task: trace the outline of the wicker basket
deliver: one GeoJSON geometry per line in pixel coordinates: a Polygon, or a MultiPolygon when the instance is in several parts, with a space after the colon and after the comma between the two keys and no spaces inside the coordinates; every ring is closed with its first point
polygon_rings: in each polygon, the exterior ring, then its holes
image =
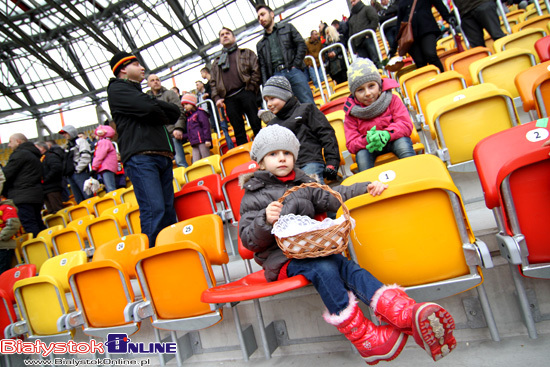
{"type": "Polygon", "coordinates": [[[281,204],[288,195],[302,188],[309,187],[319,188],[327,191],[334,196],[340,201],[345,220],[340,224],[332,226],[328,228],[306,232],[293,236],[280,238],[275,236],[278,245],[284,253],[286,257],[299,259],[320,257],[343,252],[346,250],[348,243],[348,237],[352,227],[350,217],[349,211],[343,202],[340,193],[333,190],[328,186],[315,183],[305,183],[287,190],[283,196],[278,200],[281,204]]]}

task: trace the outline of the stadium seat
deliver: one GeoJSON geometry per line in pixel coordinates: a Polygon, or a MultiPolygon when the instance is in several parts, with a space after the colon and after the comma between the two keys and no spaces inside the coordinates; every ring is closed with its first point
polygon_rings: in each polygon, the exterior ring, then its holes
{"type": "Polygon", "coordinates": [[[57,214],[49,214],[42,218],[47,228],[59,225],[65,227],[67,223],[64,215],[55,213],[57,214]]]}
{"type": "Polygon", "coordinates": [[[191,165],[185,170],[185,176],[186,182],[188,182],[207,175],[215,173],[221,174],[222,172],[220,164],[220,155],[214,154],[207,157],[199,160],[195,162],[191,165]]]}
{"type": "Polygon", "coordinates": [[[133,188],[132,186],[131,188],[127,188],[121,195],[121,201],[124,203],[129,203],[136,206],[138,205],[133,188]]]}
{"type": "Polygon", "coordinates": [[[123,236],[122,232],[115,217],[110,215],[105,215],[100,217],[92,219],[86,226],[86,230],[90,247],[95,250],[104,244],[112,240],[123,236]]]}
{"type": "Polygon", "coordinates": [[[235,167],[243,163],[245,163],[251,160],[250,155],[250,151],[252,146],[252,142],[248,142],[248,143],[237,146],[227,151],[220,159],[220,164],[222,172],[222,177],[228,176],[235,167]]]}
{"type": "Polygon", "coordinates": [[[499,39],[494,42],[494,49],[496,53],[517,48],[525,50],[529,52],[534,56],[535,60],[534,64],[539,62],[534,45],[538,39],[546,36],[545,30],[529,28],[524,30],[516,32],[506,36],[499,39]]]}
{"type": "MultiPolygon", "coordinates": [[[[201,301],[201,292],[216,285],[212,265],[225,265],[229,261],[223,241],[223,232],[221,220],[216,215],[208,217],[218,221],[213,234],[211,228],[206,234],[194,228],[196,224],[180,223],[160,231],[156,246],[137,255],[136,273],[145,299],[141,302],[136,302],[125,310],[126,319],[137,322],[150,316],[157,342],[161,341],[158,329],[170,330],[172,341],[177,341],[177,331],[193,331],[213,326],[223,320],[223,304],[214,304],[201,301]],[[201,242],[201,246],[190,240],[171,241],[173,235],[191,239],[197,235],[206,240],[201,242]],[[166,232],[173,232],[169,236],[166,232]]],[[[244,334],[241,329],[237,309],[232,307],[243,357],[246,361],[257,347],[251,326],[244,334]]],[[[186,357],[179,350],[176,355],[179,366],[186,357]]],[[[201,218],[194,218],[191,223],[197,223],[201,218]]],[[[163,355],[159,355],[162,364],[163,355]]]]}
{"type": "Polygon", "coordinates": [[[523,21],[516,24],[512,27],[512,33],[516,33],[523,30],[528,29],[541,29],[546,31],[547,25],[550,21],[550,15],[548,14],[541,15],[535,16],[523,21]]]}
{"type": "Polygon", "coordinates": [[[410,92],[411,89],[414,84],[422,81],[430,76],[434,76],[440,73],[440,70],[436,66],[432,65],[427,65],[403,75],[399,78],[399,82],[401,87],[401,92],[404,97],[403,101],[407,107],[411,108],[411,100],[412,96],[410,92]]]}
{"type": "Polygon", "coordinates": [[[117,189],[107,193],[106,192],[102,199],[108,198],[112,198],[116,201],[116,205],[121,204],[122,202],[121,198],[121,194],[126,191],[126,188],[119,188],[117,189]]]}
{"type": "Polygon", "coordinates": [[[550,80],[548,70],[546,72],[542,73],[534,80],[533,85],[533,93],[535,97],[535,107],[540,117],[548,117],[548,113],[550,110],[550,80]]]}
{"type": "Polygon", "coordinates": [[[77,205],[67,208],[67,214],[69,218],[69,222],[73,221],[80,218],[85,217],[89,215],[94,215],[94,211],[90,212],[86,206],[82,205],[77,205]]]}
{"type": "MultiPolygon", "coordinates": [[[[531,118],[537,118],[536,114],[532,112],[536,111],[536,102],[535,91],[537,87],[534,82],[550,80],[550,61],[548,61],[543,63],[533,66],[517,74],[514,81],[517,89],[522,101],[524,112],[530,112],[531,118]]],[[[541,114],[537,117],[543,117],[541,114]]],[[[541,93],[541,97],[545,94],[541,93]]]]}
{"type": "Polygon", "coordinates": [[[346,157],[350,156],[346,146],[346,141],[344,127],[345,114],[343,110],[340,110],[326,115],[327,120],[334,129],[338,144],[340,159],[340,168],[343,169],[346,164],[346,157]]]}
{"type": "Polygon", "coordinates": [[[23,264],[25,260],[24,259],[21,248],[22,243],[29,240],[33,238],[33,234],[31,233],[26,233],[16,237],[15,236],[16,246],[15,251],[16,259],[18,264],[23,264]]]}
{"type": "Polygon", "coordinates": [[[95,213],[94,204],[98,201],[102,199],[103,198],[99,196],[95,196],[91,198],[90,198],[79,203],[80,206],[82,206],[86,207],[89,213],[90,214],[95,215],[95,213]]]}
{"type": "MultiPolygon", "coordinates": [[[[357,224],[350,236],[351,240],[350,251],[353,259],[362,267],[366,269],[384,284],[398,284],[405,287],[408,294],[418,302],[438,300],[477,287],[480,302],[492,339],[498,341],[499,335],[483,284],[482,268],[493,268],[491,255],[485,243],[476,239],[469,223],[460,194],[443,162],[433,155],[421,155],[403,159],[364,171],[344,180],[343,185],[349,185],[359,182],[378,180],[390,186],[382,195],[374,197],[368,194],[357,196],[344,202],[357,224]],[[420,220],[411,220],[411,218],[423,218],[420,220]]],[[[342,209],[338,210],[337,217],[342,214],[342,209]]]]}
{"type": "Polygon", "coordinates": [[[93,203],[93,207],[95,214],[96,218],[100,216],[102,212],[117,205],[117,200],[109,193],[105,195],[105,196],[93,203]]]}
{"type": "Polygon", "coordinates": [[[37,234],[37,237],[26,241],[21,244],[21,250],[25,263],[35,265],[38,273],[39,273],[42,266],[45,261],[53,256],[53,250],[51,237],[53,233],[55,233],[63,229],[63,226],[59,225],[44,230],[37,234]]]}
{"type": "Polygon", "coordinates": [[[536,41],[534,46],[538,56],[541,62],[549,61],[550,59],[550,35],[541,38],[536,41]]]}
{"type": "Polygon", "coordinates": [[[483,138],[499,131],[518,125],[519,119],[510,93],[496,87],[490,83],[483,83],[439,98],[429,103],[426,109],[426,120],[430,129],[431,136],[437,143],[437,149],[436,154],[449,166],[457,165],[471,161],[474,147],[483,138]]]}
{"type": "Polygon", "coordinates": [[[173,169],[173,174],[174,178],[177,182],[180,188],[181,189],[185,184],[186,183],[185,174],[186,167],[177,167],[173,169]]]}
{"type": "Polygon", "coordinates": [[[21,319],[5,328],[5,337],[12,338],[26,334],[28,341],[40,340],[47,344],[51,342],[66,342],[72,338],[74,332],[58,331],[57,326],[57,320],[69,311],[69,306],[65,294],[70,291],[68,280],[68,272],[73,267],[87,262],[87,257],[84,251],[76,251],[57,256],[47,260],[43,265],[40,275],[17,281],[14,286],[14,292],[21,319]]]}
{"type": "Polygon", "coordinates": [[[469,72],[469,65],[473,62],[483,58],[492,54],[489,48],[479,46],[471,49],[466,50],[460,53],[451,56],[445,60],[445,67],[447,71],[455,71],[461,74],[464,78],[468,87],[472,85],[472,79],[469,72]]]}
{"type": "Polygon", "coordinates": [[[55,256],[74,251],[82,251],[86,250],[85,245],[80,236],[78,230],[73,227],[68,227],[54,233],[51,238],[52,244],[53,252],[55,256]]]}
{"type": "Polygon", "coordinates": [[[519,93],[514,83],[515,76],[522,71],[527,69],[536,64],[534,55],[526,50],[522,49],[512,48],[497,53],[493,55],[476,61],[471,64],[469,70],[474,85],[486,83],[492,83],[497,87],[505,90],[509,92],[514,99],[519,97],[519,93]]]}
{"type": "Polygon", "coordinates": [[[107,215],[109,216],[113,216],[116,220],[121,230],[123,235],[128,233],[128,229],[125,216],[127,210],[133,206],[129,203],[122,203],[104,210],[101,214],[101,216],[107,215]]]}
{"type": "Polygon", "coordinates": [[[234,226],[238,226],[238,222],[240,219],[240,203],[244,195],[244,191],[241,187],[239,181],[240,175],[254,172],[258,167],[254,167],[246,171],[234,173],[224,178],[221,185],[223,195],[228,206],[228,208],[232,215],[232,223],[234,226]]]}
{"type": "Polygon", "coordinates": [[[126,210],[124,214],[128,230],[130,234],[136,234],[141,233],[140,216],[139,209],[140,208],[136,206],[132,206],[126,210]]]}
{"type": "Polygon", "coordinates": [[[63,316],[58,321],[58,330],[69,330],[81,326],[84,334],[105,339],[109,333],[123,333],[131,335],[137,332],[140,326],[139,322],[125,320],[124,311],[127,305],[137,301],[129,279],[136,278],[135,269],[136,256],[148,248],[148,237],[143,234],[137,234],[115,239],[103,245],[95,251],[92,261],[88,263],[73,267],[68,274],[71,290],[77,310],[63,316]]]}
{"type": "Polygon", "coordinates": [[[492,135],[479,142],[474,151],[474,159],[485,197],[486,206],[493,211],[499,230],[496,236],[502,257],[508,261],[518,296],[521,312],[530,337],[536,338],[537,334],[530,305],[521,275],[528,277],[550,279],[550,234],[546,229],[549,220],[550,192],[550,169],[549,148],[541,145],[549,139],[548,119],[546,118],[518,126],[492,135]]]}
{"type": "Polygon", "coordinates": [[[258,163],[252,160],[251,161],[244,163],[243,163],[236,167],[231,171],[231,174],[240,173],[242,173],[252,169],[257,169],[258,167],[258,163]]]}
{"type": "Polygon", "coordinates": [[[323,111],[323,114],[327,115],[333,112],[342,111],[348,96],[344,96],[339,98],[331,100],[331,101],[323,105],[319,108],[322,113],[323,111]]]}
{"type": "Polygon", "coordinates": [[[77,230],[80,238],[84,243],[86,245],[91,248],[92,247],[89,243],[89,240],[88,235],[86,229],[88,225],[95,217],[94,215],[86,215],[88,216],[81,217],[68,223],[67,228],[71,227],[77,230]]]}

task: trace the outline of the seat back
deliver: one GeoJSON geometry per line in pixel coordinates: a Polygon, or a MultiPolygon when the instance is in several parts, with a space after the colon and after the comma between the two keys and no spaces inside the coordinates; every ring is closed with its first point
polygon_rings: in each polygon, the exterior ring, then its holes
{"type": "Polygon", "coordinates": [[[52,257],[53,251],[51,247],[51,242],[47,242],[42,238],[35,238],[26,241],[22,243],[21,248],[22,253],[25,263],[30,264],[35,264],[38,273],[41,267],[46,260],[52,257]]]}
{"type": "Polygon", "coordinates": [[[437,141],[440,157],[450,165],[454,165],[472,160],[472,153],[476,144],[485,137],[518,124],[519,119],[511,96],[507,91],[500,89],[489,83],[473,86],[458,92],[452,93],[429,103],[426,109],[426,120],[430,128],[432,138],[437,141]]]}
{"type": "Polygon", "coordinates": [[[203,186],[195,186],[180,190],[174,195],[174,206],[178,220],[180,221],[207,214],[213,214],[217,212],[214,197],[207,188],[203,186]]]}
{"type": "Polygon", "coordinates": [[[258,167],[258,163],[252,160],[249,160],[251,161],[241,164],[233,169],[231,172],[231,174],[242,173],[253,169],[257,169],[258,167]]]}
{"type": "Polygon", "coordinates": [[[535,109],[535,95],[534,91],[536,88],[535,83],[541,75],[543,79],[550,79],[550,61],[549,61],[533,66],[517,74],[514,81],[520,97],[522,101],[524,111],[528,112],[535,109]]]}
{"type": "Polygon", "coordinates": [[[533,88],[532,92],[535,97],[535,109],[537,110],[539,117],[543,117],[548,116],[548,112],[550,111],[550,78],[549,73],[545,71],[545,72],[537,76],[533,83],[533,88]]]}
{"type": "MultiPolygon", "coordinates": [[[[155,247],[143,252],[137,256],[136,270],[144,298],[152,303],[155,314],[152,317],[154,326],[169,320],[178,320],[210,314],[216,310],[215,306],[199,301],[204,290],[216,285],[215,278],[210,265],[209,259],[200,246],[190,241],[183,241],[155,247]],[[173,291],[178,288],[182,291],[173,291]]],[[[222,321],[220,316],[216,322],[222,321]]]]}
{"type": "Polygon", "coordinates": [[[133,188],[127,188],[121,195],[121,201],[124,203],[129,203],[136,206],[138,205],[133,188]]]}
{"type": "Polygon", "coordinates": [[[177,182],[180,188],[184,186],[186,182],[185,175],[185,173],[186,167],[177,167],[173,169],[173,176],[174,178],[177,182]]]}
{"type": "Polygon", "coordinates": [[[132,205],[129,203],[122,203],[104,210],[101,214],[101,216],[112,216],[116,219],[119,226],[123,232],[126,228],[127,230],[127,225],[125,216],[126,212],[132,205]]]}
{"type": "Polygon", "coordinates": [[[216,203],[223,202],[224,200],[223,194],[221,188],[221,184],[222,180],[221,175],[217,174],[211,174],[186,183],[182,189],[187,189],[193,187],[201,186],[207,188],[210,192],[213,198],[216,203]]]}
{"type": "Polygon", "coordinates": [[[187,182],[200,178],[207,175],[216,173],[221,174],[222,172],[220,164],[220,154],[214,154],[210,156],[196,161],[185,170],[185,178],[187,182]]]}
{"type": "Polygon", "coordinates": [[[76,205],[71,207],[67,208],[67,213],[69,218],[69,222],[73,221],[80,218],[85,217],[89,215],[94,213],[93,210],[90,214],[87,207],[83,205],[76,205]]]}
{"type": "Polygon", "coordinates": [[[541,62],[544,62],[550,60],[550,35],[541,38],[536,41],[534,46],[538,56],[541,62]]]}
{"type": "Polygon", "coordinates": [[[461,74],[464,78],[468,87],[472,85],[472,79],[469,72],[469,65],[475,61],[491,55],[491,52],[489,48],[479,46],[474,48],[466,50],[460,53],[451,56],[445,60],[445,66],[446,70],[451,71],[455,71],[461,74]]]}
{"type": "Polygon", "coordinates": [[[26,233],[19,236],[14,239],[16,243],[15,253],[18,265],[24,263],[24,259],[21,247],[22,247],[22,243],[28,240],[33,238],[33,234],[31,233],[26,233]]]}
{"type": "Polygon", "coordinates": [[[108,242],[114,239],[118,238],[122,236],[122,232],[115,217],[110,215],[103,215],[102,217],[95,218],[88,223],[86,230],[90,244],[90,246],[96,249],[108,242]]]}
{"type": "Polygon", "coordinates": [[[401,87],[402,92],[406,98],[411,99],[411,95],[410,91],[414,84],[419,82],[423,80],[428,77],[437,75],[440,71],[436,66],[432,65],[428,65],[417,69],[401,76],[399,80],[401,87]]]}
{"type": "Polygon", "coordinates": [[[527,50],[515,48],[511,48],[504,51],[498,52],[493,55],[476,61],[471,64],[469,70],[474,84],[491,83],[500,88],[509,92],[513,98],[519,97],[519,93],[514,83],[514,79],[517,74],[535,65],[535,59],[533,54],[527,50]],[[503,75],[507,75],[504,79],[503,75]]]}
{"type": "Polygon", "coordinates": [[[411,90],[412,99],[413,105],[419,114],[423,114],[427,107],[428,103],[447,94],[462,90],[466,88],[466,82],[460,73],[453,71],[447,71],[425,79],[423,82],[417,83],[411,90]]]}
{"type": "Polygon", "coordinates": [[[475,242],[459,193],[442,161],[433,155],[420,155],[396,161],[361,172],[344,180],[343,185],[349,185],[358,182],[379,180],[388,183],[391,187],[380,196],[360,195],[345,202],[351,216],[358,223],[368,223],[368,225],[357,225],[351,234],[352,248],[358,263],[385,284],[396,283],[405,286],[415,286],[421,284],[448,280],[476,272],[475,266],[468,266],[462,245],[475,242]],[[423,218],[419,222],[413,218],[423,218]]]}
{"type": "Polygon", "coordinates": [[[338,147],[340,156],[340,165],[344,165],[346,164],[344,156],[344,152],[347,152],[346,141],[344,126],[345,114],[343,110],[341,110],[325,115],[330,124],[333,128],[335,132],[336,138],[338,143],[338,147]]]}
{"type": "Polygon", "coordinates": [[[214,214],[208,214],[179,222],[163,229],[158,235],[156,245],[161,246],[182,241],[191,241],[197,244],[203,249],[211,264],[218,265],[226,264],[229,260],[225,246],[223,227],[223,223],[220,217],[214,214]]]}
{"type": "Polygon", "coordinates": [[[29,336],[39,337],[62,334],[69,334],[65,332],[59,332],[57,328],[57,319],[69,311],[69,307],[64,293],[69,292],[68,275],[69,270],[74,266],[86,263],[87,259],[86,254],[82,251],[68,253],[51,258],[44,263],[38,276],[17,281],[14,285],[14,290],[15,296],[22,320],[27,322],[29,336]]]}
{"type": "Polygon", "coordinates": [[[72,227],[68,227],[54,233],[52,237],[52,244],[54,255],[58,255],[74,251],[84,250],[85,246],[79,234],[78,230],[72,227]]]}
{"type": "Polygon", "coordinates": [[[512,26],[512,33],[516,33],[522,30],[527,29],[540,29],[545,30],[547,29],[547,25],[550,21],[550,14],[537,15],[512,26]]]}
{"type": "Polygon", "coordinates": [[[89,215],[87,216],[78,218],[78,219],[72,221],[67,224],[67,228],[72,228],[76,229],[81,239],[85,244],[90,242],[89,241],[88,234],[86,230],[88,224],[92,222],[95,218],[95,216],[93,215],[89,215]]]}
{"type": "Polygon", "coordinates": [[[128,230],[130,234],[134,234],[141,233],[140,216],[139,207],[135,206],[133,206],[126,210],[124,214],[128,230]]]}
{"type": "Polygon", "coordinates": [[[46,226],[50,228],[50,227],[59,226],[65,227],[67,223],[64,215],[55,213],[57,214],[50,214],[44,217],[43,220],[46,226]]]}
{"type": "Polygon", "coordinates": [[[222,170],[222,174],[224,177],[229,175],[233,169],[241,164],[251,161],[250,155],[250,151],[252,146],[252,141],[244,144],[237,146],[227,151],[220,159],[220,165],[222,170]]]}
{"type": "Polygon", "coordinates": [[[550,252],[548,248],[550,237],[548,231],[542,230],[548,223],[548,214],[547,209],[550,204],[550,161],[548,157],[549,149],[541,145],[550,135],[550,130],[545,119],[527,123],[490,136],[479,142],[474,151],[474,159],[484,193],[487,207],[499,213],[501,231],[511,236],[522,234],[525,238],[525,244],[529,253],[521,253],[525,265],[550,262],[550,252]]]}
{"type": "Polygon", "coordinates": [[[326,115],[330,114],[330,113],[339,111],[343,110],[343,107],[346,101],[348,96],[344,96],[339,98],[334,99],[327,103],[323,105],[319,108],[321,112],[326,115]]]}
{"type": "Polygon", "coordinates": [[[94,253],[92,261],[112,260],[119,264],[127,275],[131,278],[136,278],[135,269],[136,255],[149,248],[149,244],[148,237],[144,234],[130,234],[110,241],[97,248],[94,253]]]}
{"type": "Polygon", "coordinates": [[[252,173],[258,168],[256,167],[243,172],[234,173],[226,177],[222,181],[222,191],[229,208],[232,214],[234,223],[240,221],[240,204],[244,195],[244,191],[241,187],[239,182],[239,178],[241,174],[252,173]]]}
{"type": "Polygon", "coordinates": [[[96,217],[100,216],[102,212],[117,205],[117,203],[116,199],[107,193],[104,197],[96,201],[93,205],[94,210],[96,217]]]}
{"type": "Polygon", "coordinates": [[[103,198],[99,196],[95,196],[91,198],[90,198],[79,203],[80,206],[83,206],[87,208],[89,213],[93,215],[95,215],[95,213],[94,204],[98,201],[102,199],[103,198]]]}
{"type": "Polygon", "coordinates": [[[496,40],[494,43],[494,48],[496,53],[517,48],[525,50],[531,53],[535,59],[534,64],[539,62],[534,45],[537,40],[547,35],[544,30],[540,29],[528,28],[511,34],[496,40]]]}
{"type": "Polygon", "coordinates": [[[121,194],[125,192],[128,189],[124,188],[118,188],[118,189],[111,191],[107,193],[102,197],[103,199],[108,198],[112,198],[116,201],[116,205],[118,205],[122,203],[121,194]]]}
{"type": "Polygon", "coordinates": [[[9,303],[14,303],[15,301],[13,290],[14,284],[19,280],[35,276],[37,273],[35,264],[24,264],[11,269],[7,270],[0,274],[0,289],[6,292],[7,299],[9,303]]]}

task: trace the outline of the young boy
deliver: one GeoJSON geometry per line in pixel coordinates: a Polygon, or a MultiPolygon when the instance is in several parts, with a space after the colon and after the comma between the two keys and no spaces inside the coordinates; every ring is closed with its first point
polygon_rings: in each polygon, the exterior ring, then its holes
{"type": "MultiPolygon", "coordinates": [[[[288,260],[278,246],[272,232],[273,224],[283,215],[292,213],[312,217],[316,214],[329,211],[336,212],[340,205],[339,201],[329,193],[321,189],[309,187],[303,188],[288,196],[282,204],[277,201],[290,187],[315,181],[299,169],[294,167],[295,161],[299,158],[300,142],[290,130],[278,125],[271,125],[261,130],[254,140],[250,157],[259,163],[259,169],[252,174],[242,176],[242,185],[245,190],[240,209],[239,234],[244,246],[255,253],[255,261],[262,266],[269,282],[301,274],[313,283],[327,309],[323,316],[328,323],[334,325],[351,341],[368,364],[375,364],[382,360],[391,360],[397,357],[404,346],[409,335],[437,361],[457,346],[452,333],[455,326],[452,316],[440,306],[434,303],[416,303],[397,285],[385,286],[366,270],[339,254],[323,257],[288,260]],[[389,325],[377,326],[365,317],[358,305],[357,298],[372,307],[376,315],[389,325]]],[[[350,186],[339,186],[332,188],[341,194],[344,201],[360,194],[381,195],[388,186],[376,181],[355,184],[350,186]]]]}
{"type": "Polygon", "coordinates": [[[296,162],[297,166],[309,175],[316,175],[319,182],[323,183],[324,176],[331,181],[337,179],[337,171],[340,161],[338,144],[334,130],[324,115],[313,103],[300,103],[297,98],[293,96],[291,84],[284,76],[273,76],[266,82],[262,91],[262,96],[267,103],[267,108],[277,116],[270,120],[268,125],[281,125],[291,130],[299,140],[300,144],[299,158],[296,162]]]}

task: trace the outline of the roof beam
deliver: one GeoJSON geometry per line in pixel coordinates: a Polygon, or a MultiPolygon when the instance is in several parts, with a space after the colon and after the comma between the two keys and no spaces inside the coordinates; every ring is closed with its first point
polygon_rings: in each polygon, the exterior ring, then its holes
{"type": "Polygon", "coordinates": [[[102,31],[97,28],[95,24],[90,21],[69,1],[63,3],[81,18],[79,20],[75,18],[66,10],[58,3],[52,0],[46,0],[48,4],[52,6],[56,9],[72,22],[85,32],[92,38],[98,42],[102,47],[111,52],[116,53],[118,49],[103,33],[102,31]]]}
{"type": "Polygon", "coordinates": [[[31,46],[33,43],[31,39],[14,24],[2,13],[0,13],[0,20],[10,26],[8,27],[0,27],[0,30],[35,57],[45,65],[54,71],[65,80],[82,92],[87,92],[87,90],[69,73],[58,64],[46,53],[37,51],[31,46]],[[18,33],[20,37],[13,33],[10,29],[14,29],[18,33]]]}

